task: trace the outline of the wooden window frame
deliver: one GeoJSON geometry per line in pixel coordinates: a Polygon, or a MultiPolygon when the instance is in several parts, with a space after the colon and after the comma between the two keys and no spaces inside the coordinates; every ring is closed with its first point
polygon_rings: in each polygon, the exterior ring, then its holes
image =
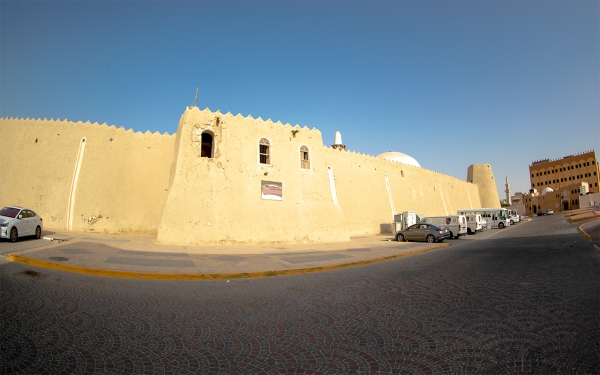
{"type": "Polygon", "coordinates": [[[270,140],[268,138],[262,137],[259,141],[259,164],[264,165],[272,165],[272,144],[270,140]]]}
{"type": "Polygon", "coordinates": [[[300,164],[300,168],[306,170],[310,170],[310,152],[309,148],[305,145],[301,145],[299,150],[300,164]]]}

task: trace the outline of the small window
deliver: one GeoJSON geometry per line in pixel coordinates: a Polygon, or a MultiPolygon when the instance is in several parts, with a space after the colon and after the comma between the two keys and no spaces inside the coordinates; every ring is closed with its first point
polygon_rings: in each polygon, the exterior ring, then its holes
{"type": "Polygon", "coordinates": [[[213,158],[213,135],[208,132],[203,132],[201,135],[201,157],[213,158]]]}
{"type": "Polygon", "coordinates": [[[270,142],[269,140],[265,138],[261,138],[259,142],[259,154],[260,164],[271,164],[270,151],[270,142]]]}
{"type": "Polygon", "coordinates": [[[300,161],[301,169],[310,169],[309,150],[307,146],[303,145],[300,149],[300,161]]]}

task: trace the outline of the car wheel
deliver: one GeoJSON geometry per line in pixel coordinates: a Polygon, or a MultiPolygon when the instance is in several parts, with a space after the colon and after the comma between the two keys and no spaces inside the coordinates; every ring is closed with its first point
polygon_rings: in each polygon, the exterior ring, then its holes
{"type": "Polygon", "coordinates": [[[498,226],[498,228],[503,229],[505,225],[503,224],[505,223],[499,223],[498,226]]]}
{"type": "Polygon", "coordinates": [[[472,235],[473,233],[471,229],[469,228],[467,229],[468,235],[472,235]]]}
{"type": "Polygon", "coordinates": [[[398,234],[396,238],[398,240],[396,241],[403,242],[405,241],[405,238],[403,234],[398,234]]]}
{"type": "Polygon", "coordinates": [[[35,237],[38,239],[42,238],[41,237],[41,227],[39,226],[37,226],[35,232],[35,237]]]}
{"type": "Polygon", "coordinates": [[[448,238],[452,239],[455,238],[453,234],[454,233],[450,231],[449,234],[450,232],[450,237],[448,238]]]}
{"type": "Polygon", "coordinates": [[[10,241],[12,242],[16,242],[18,238],[18,232],[16,227],[13,227],[10,232],[10,241]]]}
{"type": "Polygon", "coordinates": [[[514,221],[512,220],[510,220],[510,225],[514,225],[514,221]]]}
{"type": "Polygon", "coordinates": [[[430,236],[429,234],[426,238],[426,240],[428,243],[432,243],[436,241],[435,240],[434,236],[430,234],[430,236]]]}

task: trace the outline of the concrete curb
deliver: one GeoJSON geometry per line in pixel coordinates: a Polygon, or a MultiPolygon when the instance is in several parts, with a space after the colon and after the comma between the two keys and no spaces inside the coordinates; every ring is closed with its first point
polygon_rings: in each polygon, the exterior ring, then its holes
{"type": "Polygon", "coordinates": [[[365,265],[401,258],[450,247],[450,244],[439,244],[438,246],[385,257],[355,262],[328,266],[286,270],[251,272],[227,273],[180,274],[168,273],[143,272],[123,271],[67,265],[31,258],[10,253],[6,257],[7,260],[17,262],[47,269],[106,277],[127,278],[162,280],[219,280],[249,278],[265,278],[328,271],[365,265]]]}
{"type": "Polygon", "coordinates": [[[586,233],[584,229],[582,229],[583,224],[577,228],[578,230],[583,236],[587,241],[593,241],[592,237],[588,234],[586,233]]]}

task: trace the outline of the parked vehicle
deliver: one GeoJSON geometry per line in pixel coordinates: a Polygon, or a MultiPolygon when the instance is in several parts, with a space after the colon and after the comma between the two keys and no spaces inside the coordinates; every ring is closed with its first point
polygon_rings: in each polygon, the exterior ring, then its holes
{"type": "Polygon", "coordinates": [[[467,234],[468,233],[467,222],[467,218],[463,215],[454,215],[452,216],[429,216],[422,218],[421,222],[427,223],[431,223],[436,224],[442,226],[448,226],[450,233],[450,238],[458,238],[467,234]]]}
{"type": "Polygon", "coordinates": [[[554,213],[552,209],[548,209],[545,214],[546,215],[553,215],[554,213]]]}
{"type": "Polygon", "coordinates": [[[509,221],[511,226],[512,225],[521,221],[521,218],[519,214],[518,216],[517,210],[511,209],[507,209],[507,218],[509,221]]]}
{"type": "Polygon", "coordinates": [[[434,224],[424,223],[418,223],[410,226],[406,229],[396,232],[395,237],[398,242],[409,241],[425,241],[431,243],[438,241],[441,242],[446,238],[450,238],[450,233],[447,227],[442,227],[434,224]]]}
{"type": "Polygon", "coordinates": [[[458,215],[480,214],[487,223],[487,228],[489,229],[495,227],[502,229],[510,225],[510,222],[507,218],[507,209],[503,208],[471,208],[469,209],[461,209],[457,210],[458,215]]]}
{"type": "Polygon", "coordinates": [[[8,206],[0,209],[0,239],[8,239],[12,242],[16,242],[19,237],[30,236],[34,236],[39,239],[41,236],[43,228],[42,218],[33,211],[29,209],[17,206],[8,206]]]}
{"type": "Polygon", "coordinates": [[[483,230],[483,224],[486,223],[479,214],[475,214],[473,215],[465,215],[467,222],[467,233],[470,235],[476,234],[475,233],[483,230]]]}
{"type": "Polygon", "coordinates": [[[543,210],[541,210],[537,212],[537,216],[544,216],[545,214],[543,210]]]}

